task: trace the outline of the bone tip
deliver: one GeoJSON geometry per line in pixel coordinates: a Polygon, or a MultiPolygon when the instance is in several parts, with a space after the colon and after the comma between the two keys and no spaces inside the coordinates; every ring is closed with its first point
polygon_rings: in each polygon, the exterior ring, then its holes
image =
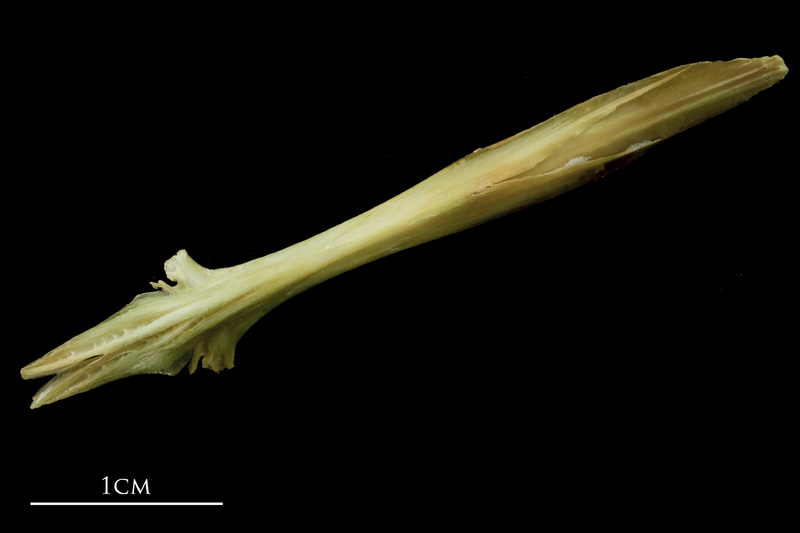
{"type": "Polygon", "coordinates": [[[785,63],[782,57],[778,55],[759,58],[764,68],[769,71],[775,77],[779,80],[785,77],[788,72],[788,68],[785,63]]]}

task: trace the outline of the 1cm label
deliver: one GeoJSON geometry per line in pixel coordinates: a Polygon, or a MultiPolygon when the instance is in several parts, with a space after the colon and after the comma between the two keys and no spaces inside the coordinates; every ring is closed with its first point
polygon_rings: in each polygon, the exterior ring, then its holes
{"type": "MultiPolygon", "coordinates": [[[[116,493],[121,495],[134,494],[150,494],[149,490],[148,481],[146,478],[141,486],[140,486],[135,479],[132,482],[132,486],[129,491],[129,479],[121,478],[113,481],[113,489],[116,493]]],[[[105,489],[102,495],[109,495],[109,483],[108,476],[103,478],[105,489]]]]}

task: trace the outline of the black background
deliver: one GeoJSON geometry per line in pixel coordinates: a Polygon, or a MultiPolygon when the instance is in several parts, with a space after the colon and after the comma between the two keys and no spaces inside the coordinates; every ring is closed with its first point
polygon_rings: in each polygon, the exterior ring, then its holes
{"type": "Polygon", "coordinates": [[[170,511],[174,516],[256,518],[265,523],[373,519],[386,524],[400,520],[523,519],[530,524],[616,521],[661,522],[701,511],[709,518],[780,509],[786,501],[776,483],[783,473],[788,422],[778,414],[790,400],[783,367],[791,351],[778,340],[790,325],[788,264],[796,219],[790,204],[791,76],[746,104],[668,141],[621,171],[555,200],[348,272],[288,301],[261,320],[238,344],[234,370],[132,377],[30,412],[27,401],[46,380],[21,381],[18,369],[118,310],[163,275],[162,263],[182,247],[209,269],[238,264],[303,240],[388,199],[477,148],[494,143],[598,94],[681,64],[780,54],[793,68],[789,32],[778,31],[780,17],[763,2],[746,14],[699,8],[584,10],[575,6],[522,8],[497,4],[442,13],[409,8],[257,7],[208,2],[184,7],[2,8],[6,60],[2,83],[6,134],[3,287],[10,322],[6,319],[6,436],[18,510],[27,517],[145,516],[150,511],[29,508],[30,501],[223,501],[225,507],[170,511]],[[148,480],[152,496],[103,496],[103,477],[148,480]]]}

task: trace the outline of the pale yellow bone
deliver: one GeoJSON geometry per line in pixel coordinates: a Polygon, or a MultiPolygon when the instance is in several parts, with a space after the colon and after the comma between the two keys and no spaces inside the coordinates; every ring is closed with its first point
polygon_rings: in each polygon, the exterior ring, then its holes
{"type": "Polygon", "coordinates": [[[162,281],[152,284],[158,291],[142,294],[113,316],[21,369],[25,379],[58,374],[35,395],[31,408],[50,403],[123,377],[145,373],[175,374],[189,362],[192,373],[201,359],[203,366],[217,371],[233,367],[235,343],[263,315],[292,296],[341,273],[390,254],[465,229],[560,194],[621,167],[669,137],[737,105],[783,78],[788,70],[779,56],[693,64],[678,67],[591,99],[521,133],[464,157],[407,191],[369,211],[294,246],[235,267],[210,270],[195,263],[183,249],[165,263],[165,270],[174,287],[162,281]]]}

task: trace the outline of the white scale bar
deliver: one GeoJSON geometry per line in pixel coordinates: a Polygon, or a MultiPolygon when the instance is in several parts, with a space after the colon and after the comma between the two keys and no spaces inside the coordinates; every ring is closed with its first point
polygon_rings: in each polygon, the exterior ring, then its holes
{"type": "Polygon", "coordinates": [[[223,502],[31,502],[30,505],[35,506],[168,506],[172,505],[183,506],[222,506],[223,502]]]}

